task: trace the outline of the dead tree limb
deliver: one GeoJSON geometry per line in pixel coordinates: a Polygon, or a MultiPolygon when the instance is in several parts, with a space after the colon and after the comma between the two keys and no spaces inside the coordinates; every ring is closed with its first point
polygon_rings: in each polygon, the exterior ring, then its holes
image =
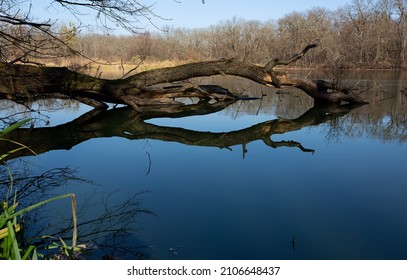
{"type": "Polygon", "coordinates": [[[246,62],[231,60],[222,60],[191,63],[174,67],[161,68],[142,72],[122,79],[110,80],[93,77],[70,70],[64,67],[40,67],[25,65],[16,65],[0,64],[0,98],[10,99],[20,103],[45,98],[60,98],[75,99],[90,106],[102,108],[107,107],[105,103],[113,103],[129,105],[137,111],[144,111],[140,107],[151,106],[171,106],[179,104],[174,99],[184,97],[196,97],[200,99],[230,99],[235,100],[240,98],[223,89],[213,87],[209,90],[199,85],[195,86],[182,86],[178,88],[168,87],[169,83],[184,81],[192,78],[217,75],[229,75],[243,77],[263,85],[275,87],[297,87],[313,98],[318,103],[351,103],[362,104],[366,102],[350,93],[347,89],[338,88],[331,83],[324,81],[315,81],[276,71],[275,67],[281,65],[289,65],[299,60],[310,50],[318,46],[318,43],[313,43],[304,48],[302,52],[289,59],[273,59],[263,67],[246,62]]]}
{"type": "Polygon", "coordinates": [[[294,63],[300,59],[302,59],[304,56],[310,49],[318,47],[320,45],[320,41],[318,39],[316,42],[308,45],[304,48],[302,52],[293,56],[292,58],[288,59],[276,59],[272,60],[265,65],[264,69],[266,72],[270,72],[274,71],[274,67],[280,65],[284,65],[286,66],[291,64],[294,63]]]}

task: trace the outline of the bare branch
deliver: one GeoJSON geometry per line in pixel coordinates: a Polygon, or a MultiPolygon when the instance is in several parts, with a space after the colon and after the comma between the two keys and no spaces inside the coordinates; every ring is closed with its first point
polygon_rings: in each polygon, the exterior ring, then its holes
{"type": "Polygon", "coordinates": [[[289,59],[276,59],[272,60],[265,65],[264,70],[269,73],[272,72],[274,67],[280,65],[289,65],[303,58],[306,53],[311,49],[318,47],[320,44],[320,40],[318,39],[314,41],[316,42],[310,44],[305,47],[301,53],[295,55],[289,59]]]}
{"type": "Polygon", "coordinates": [[[142,20],[145,20],[154,26],[159,29],[153,22],[153,18],[158,18],[163,19],[163,18],[154,13],[153,10],[154,5],[147,5],[143,4],[139,1],[115,0],[108,0],[98,1],[94,0],[88,1],[81,1],[53,0],[57,3],[69,11],[74,15],[78,14],[78,10],[77,7],[91,11],[95,13],[97,19],[102,26],[108,30],[110,30],[109,23],[113,23],[118,25],[132,33],[138,33],[145,28],[142,25],[142,20]]]}

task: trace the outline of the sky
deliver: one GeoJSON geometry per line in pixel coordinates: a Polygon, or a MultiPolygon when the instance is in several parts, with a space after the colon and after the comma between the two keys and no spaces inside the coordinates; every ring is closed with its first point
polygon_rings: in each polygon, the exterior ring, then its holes
{"type": "MultiPolygon", "coordinates": [[[[293,0],[291,1],[285,0],[206,0],[204,5],[201,0],[141,0],[141,3],[154,4],[153,11],[164,19],[156,18],[153,19],[154,24],[160,28],[167,26],[178,28],[205,28],[211,25],[215,25],[222,21],[230,19],[235,16],[246,20],[257,20],[262,21],[277,20],[294,11],[303,12],[311,9],[315,7],[322,7],[331,10],[335,10],[340,7],[350,4],[353,0],[293,0]]],[[[50,0],[34,0],[32,13],[42,19],[48,18],[65,23],[70,21],[75,22],[75,18],[73,16],[63,12],[55,3],[50,7],[50,0]]],[[[95,25],[96,21],[95,16],[89,15],[82,15],[81,18],[85,24],[95,25]]],[[[141,24],[148,30],[153,30],[157,28],[146,23],[141,24]]],[[[119,29],[115,32],[120,33],[125,32],[119,29]]]]}
{"type": "Polygon", "coordinates": [[[287,14],[296,11],[302,12],[316,7],[323,7],[329,10],[334,10],[352,2],[352,0],[295,0],[290,1],[286,0],[206,0],[204,5],[201,0],[182,0],[178,3],[173,0],[161,0],[156,3],[154,11],[162,17],[171,18],[172,20],[168,22],[168,25],[178,27],[189,27],[194,28],[207,27],[218,23],[222,20],[230,19],[234,16],[248,20],[255,20],[266,21],[271,19],[276,20],[283,17],[287,14]]]}

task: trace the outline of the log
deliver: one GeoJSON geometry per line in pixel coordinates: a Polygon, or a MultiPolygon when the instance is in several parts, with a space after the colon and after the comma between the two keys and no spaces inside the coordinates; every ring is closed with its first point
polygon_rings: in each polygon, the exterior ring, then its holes
{"type": "Polygon", "coordinates": [[[194,85],[186,84],[179,87],[168,86],[169,83],[184,81],[192,78],[216,75],[229,75],[243,77],[263,85],[274,87],[294,87],[298,88],[311,97],[318,103],[342,103],[365,104],[364,100],[350,93],[351,91],[345,88],[339,88],[331,83],[324,81],[314,81],[277,71],[275,67],[282,65],[289,65],[302,58],[311,49],[318,47],[318,43],[308,45],[301,53],[289,59],[273,59],[263,67],[246,62],[222,59],[222,60],[191,63],[173,67],[168,67],[146,71],[121,79],[111,80],[94,77],[73,71],[65,67],[42,67],[27,65],[0,63],[0,98],[8,99],[26,103],[40,99],[53,98],[75,99],[81,102],[96,108],[107,108],[107,103],[121,104],[128,105],[137,111],[146,111],[140,107],[157,106],[172,106],[178,103],[173,99],[184,97],[196,97],[200,99],[227,99],[238,100],[239,96],[232,94],[228,90],[212,85],[194,85]]]}

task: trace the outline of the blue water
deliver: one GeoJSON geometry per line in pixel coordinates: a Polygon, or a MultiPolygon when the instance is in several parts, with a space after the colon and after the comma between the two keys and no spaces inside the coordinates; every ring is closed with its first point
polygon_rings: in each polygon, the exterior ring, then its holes
{"type": "MultiPolygon", "coordinates": [[[[407,246],[405,239],[407,228],[405,217],[407,210],[407,186],[404,176],[407,163],[407,146],[396,143],[384,143],[366,138],[342,139],[340,143],[329,143],[323,138],[320,126],[285,134],[284,138],[301,142],[304,146],[316,149],[314,154],[302,152],[295,148],[285,148],[273,149],[258,141],[249,144],[244,160],[241,147],[235,146],[231,150],[207,147],[192,147],[176,143],[153,140],[140,140],[134,141],[118,138],[90,140],[68,151],[58,151],[40,155],[35,160],[36,164],[48,166],[71,166],[79,169],[80,173],[100,184],[104,192],[116,192],[115,199],[120,200],[137,191],[149,191],[142,197],[143,206],[153,211],[157,216],[140,216],[140,239],[151,248],[153,258],[164,259],[178,258],[187,259],[333,259],[407,258],[407,246]],[[150,173],[146,175],[149,164],[147,152],[151,155],[150,173]],[[176,256],[169,249],[178,247],[176,256]],[[295,251],[292,242],[295,238],[295,251]]],[[[87,195],[89,188],[75,190],[79,198],[87,195]]],[[[207,121],[216,120],[216,115],[209,117],[207,121]]]]}
{"type": "MultiPolygon", "coordinates": [[[[343,124],[332,134],[333,123],[322,123],[271,137],[273,141],[293,140],[316,152],[303,152],[295,147],[271,148],[259,140],[248,143],[244,154],[242,144],[226,148],[204,147],[151,139],[130,140],[120,137],[97,138],[78,144],[71,149],[50,151],[28,159],[39,170],[62,166],[69,166],[78,170],[78,175],[90,180],[95,184],[75,182],[57,190],[77,193],[79,205],[90,204],[82,214],[83,220],[104,211],[103,197],[110,195],[111,204],[121,204],[134,193],[143,192],[140,196],[140,207],[153,211],[154,215],[144,214],[134,216],[135,228],[131,233],[134,242],[142,246],[148,258],[157,259],[407,259],[407,184],[406,180],[407,148],[404,120],[397,125],[401,126],[400,135],[379,136],[370,129],[374,120],[369,119],[376,107],[368,105],[339,118],[336,123],[343,124]]],[[[152,119],[145,122],[161,126],[180,127],[201,131],[226,132],[242,129],[277,117],[273,114],[241,114],[236,119],[222,112],[214,114],[177,119],[152,119]]],[[[398,114],[399,119],[405,120],[407,112],[402,109],[398,114]]],[[[65,115],[71,119],[81,114],[81,110],[65,115]]],[[[389,125],[388,117],[383,117],[381,125],[389,125]]],[[[387,130],[377,125],[376,130],[387,130]]],[[[303,112],[310,108],[304,107],[303,112]]]]}

